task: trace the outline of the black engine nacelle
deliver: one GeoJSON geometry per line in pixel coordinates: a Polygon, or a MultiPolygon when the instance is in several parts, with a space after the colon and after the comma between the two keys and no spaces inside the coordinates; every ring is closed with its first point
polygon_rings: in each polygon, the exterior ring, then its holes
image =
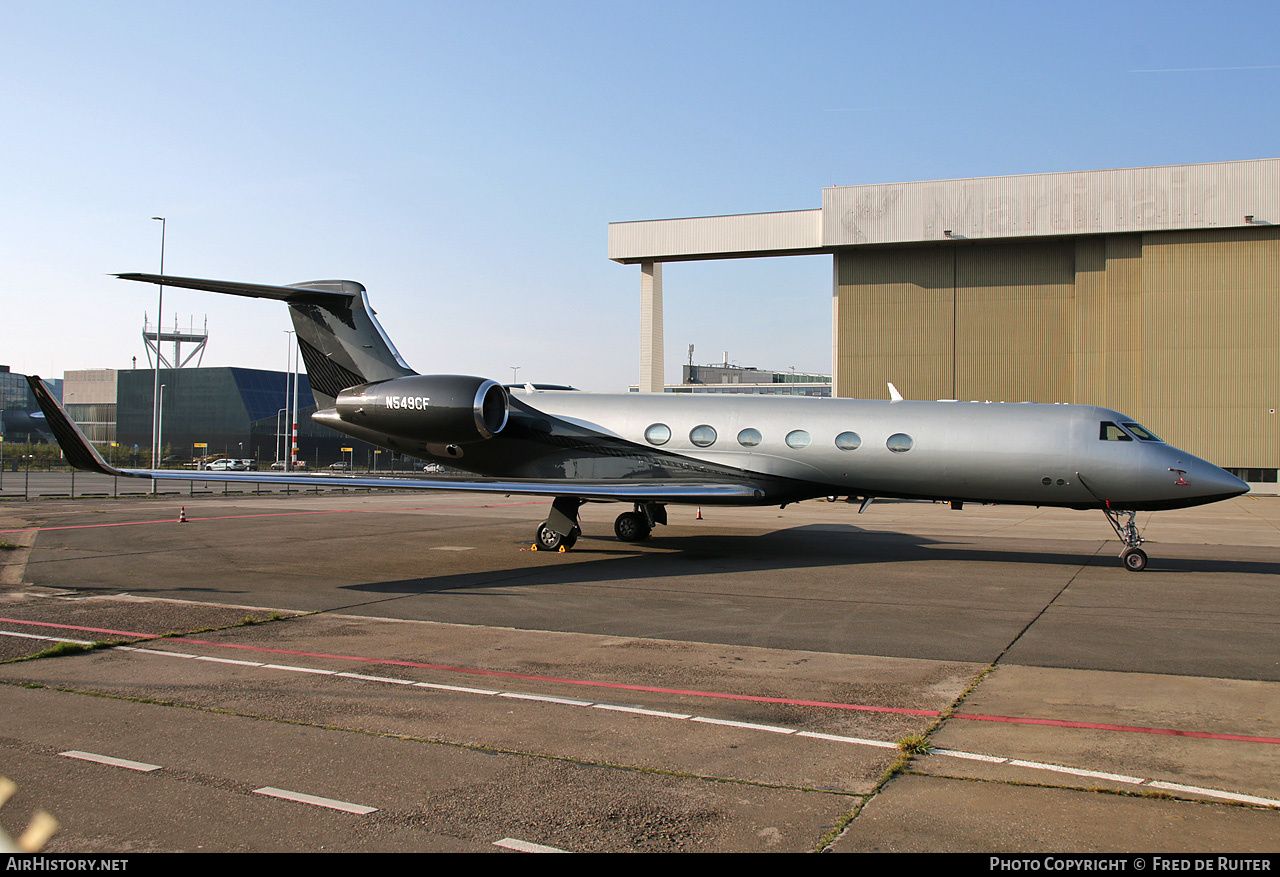
{"type": "Polygon", "coordinates": [[[499,434],[506,425],[509,411],[508,397],[505,388],[493,380],[478,377],[454,375],[413,375],[349,388],[338,395],[336,405],[339,418],[348,423],[395,436],[433,444],[464,444],[487,440],[499,434]]]}

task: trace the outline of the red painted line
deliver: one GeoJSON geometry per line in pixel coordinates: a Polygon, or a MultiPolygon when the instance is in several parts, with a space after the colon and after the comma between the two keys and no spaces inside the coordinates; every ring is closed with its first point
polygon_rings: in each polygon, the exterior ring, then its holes
{"type": "MultiPolygon", "coordinates": [[[[479,508],[493,508],[513,506],[541,505],[537,502],[520,502],[491,504],[482,506],[446,506],[414,507],[399,509],[367,509],[323,510],[202,517],[188,517],[187,522],[191,523],[211,521],[284,516],[392,512],[410,511],[463,510],[479,508]]],[[[123,522],[0,530],[0,533],[20,533],[116,527],[176,523],[178,518],[123,522]]]]}
{"type": "Polygon", "coordinates": [[[109,634],[113,635],[149,639],[157,638],[156,634],[123,631],[62,624],[5,618],[0,618],[0,622],[60,629],[109,634]]]}
{"type": "Polygon", "coordinates": [[[1024,718],[969,714],[954,714],[952,718],[982,721],[1038,725],[1046,726],[1152,734],[1204,739],[1280,744],[1280,738],[1190,731],[1176,729],[1118,725],[1060,720],[1024,718]]]}
{"type": "MultiPolygon", "coordinates": [[[[166,640],[171,642],[263,653],[354,662],[532,681],[672,695],[827,708],[833,709],[929,717],[938,717],[941,711],[899,708],[725,693],[533,675],[373,657],[292,650],[173,637],[166,640]]],[[[1174,736],[1191,738],[1273,744],[1280,744],[1280,738],[1190,731],[1176,729],[974,714],[954,714],[951,718],[971,720],[1174,736]]],[[[0,622],[155,639],[157,635],[14,619],[0,618],[0,622]]]]}
{"type": "Polygon", "coordinates": [[[240,649],[248,651],[323,659],[344,660],[381,665],[406,667],[484,676],[622,690],[779,704],[813,706],[839,709],[925,716],[938,716],[938,711],[895,708],[714,692],[668,688],[620,683],[542,676],[502,671],[495,671],[399,660],[350,655],[319,653],[297,650],[277,649],[237,644],[221,643],[181,638],[169,638],[172,642],[240,649]]]}
{"type": "MultiPolygon", "coordinates": [[[[690,690],[542,676],[361,656],[320,653],[298,650],[278,649],[230,643],[222,643],[186,638],[169,637],[164,641],[262,653],[348,661],[388,666],[396,666],[495,677],[644,692],[769,703],[823,707],[836,709],[937,717],[939,711],[883,707],[690,690]]],[[[140,638],[157,638],[156,634],[150,634],[4,618],[0,618],[0,623],[11,623],[60,629],[101,633],[140,638]]]]}
{"type": "MultiPolygon", "coordinates": [[[[166,519],[80,525],[72,525],[52,527],[29,528],[24,530],[5,530],[0,533],[36,532],[132,526],[139,525],[165,524],[178,522],[177,518],[166,518],[166,519]]],[[[346,510],[322,510],[314,511],[279,513],[270,513],[247,515],[201,518],[188,518],[188,522],[242,518],[267,517],[297,515],[308,515],[346,513],[346,510]]]]}

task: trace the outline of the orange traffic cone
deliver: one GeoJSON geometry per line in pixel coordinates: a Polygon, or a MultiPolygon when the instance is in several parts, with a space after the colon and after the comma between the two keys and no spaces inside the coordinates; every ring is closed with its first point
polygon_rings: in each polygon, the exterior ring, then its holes
{"type": "Polygon", "coordinates": [[[702,515],[700,505],[697,509],[696,520],[703,520],[703,516],[702,515]]]}
{"type": "Polygon", "coordinates": [[[183,523],[188,522],[185,513],[185,506],[180,507],[180,514],[178,522],[183,523]]]}

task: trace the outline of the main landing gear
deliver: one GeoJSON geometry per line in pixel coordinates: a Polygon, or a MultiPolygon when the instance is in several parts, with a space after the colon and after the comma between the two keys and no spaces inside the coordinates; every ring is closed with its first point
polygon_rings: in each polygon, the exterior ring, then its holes
{"type": "Polygon", "coordinates": [[[649,538],[655,525],[667,523],[665,506],[658,503],[636,503],[634,511],[620,514],[615,521],[615,534],[620,541],[625,542],[642,541],[649,538]]]}
{"type": "Polygon", "coordinates": [[[1144,542],[1135,523],[1136,512],[1131,510],[1117,510],[1106,507],[1103,512],[1120,540],[1125,546],[1119,556],[1125,568],[1130,571],[1141,571],[1146,568],[1148,560],[1147,553],[1140,547],[1144,542]],[[1127,515],[1125,521],[1120,519],[1127,515]]]}
{"type": "Polygon", "coordinates": [[[569,551],[573,546],[582,532],[578,522],[578,511],[583,501],[576,497],[557,497],[553,502],[548,518],[537,529],[534,546],[535,550],[554,551],[569,551]]]}
{"type": "Polygon", "coordinates": [[[574,546],[581,532],[578,526],[573,527],[569,534],[561,534],[549,528],[545,523],[538,527],[535,544],[538,550],[553,551],[568,551],[574,546]]]}
{"type": "MultiPolygon", "coordinates": [[[[578,517],[578,511],[583,501],[575,497],[556,497],[547,519],[537,529],[534,546],[535,550],[554,551],[568,551],[573,547],[581,533],[578,517]]],[[[658,503],[636,503],[633,511],[620,514],[615,522],[615,534],[621,542],[636,542],[649,538],[655,525],[667,523],[665,505],[658,503]]]]}

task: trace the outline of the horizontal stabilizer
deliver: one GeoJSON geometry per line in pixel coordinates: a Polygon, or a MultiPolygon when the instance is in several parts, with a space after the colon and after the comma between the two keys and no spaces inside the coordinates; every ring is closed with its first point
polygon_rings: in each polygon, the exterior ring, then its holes
{"type": "Polygon", "coordinates": [[[293,304],[348,304],[358,294],[355,289],[343,288],[348,284],[359,287],[349,281],[316,281],[314,285],[279,286],[139,273],[123,273],[115,275],[119,279],[153,283],[159,285],[283,301],[293,304]]]}
{"type": "Polygon", "coordinates": [[[415,374],[395,349],[368,304],[365,287],[353,280],[320,280],[282,286],[137,273],[122,273],[117,278],[168,286],[280,301],[288,304],[301,355],[305,363],[313,395],[321,408],[330,408],[343,390],[357,385],[415,374]]]}

